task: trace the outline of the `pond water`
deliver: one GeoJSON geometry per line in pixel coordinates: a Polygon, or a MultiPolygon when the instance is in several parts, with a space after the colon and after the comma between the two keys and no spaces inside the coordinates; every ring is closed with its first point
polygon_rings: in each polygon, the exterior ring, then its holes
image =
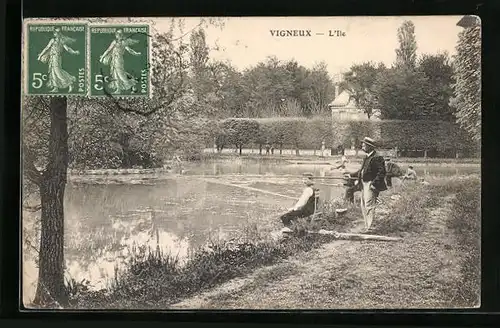
{"type": "MultiPolygon", "coordinates": [[[[309,172],[317,176],[340,176],[339,171],[331,171],[329,166],[267,163],[232,161],[224,163],[185,164],[183,176],[165,176],[156,181],[152,180],[147,184],[117,183],[106,184],[68,183],[65,196],[65,254],[68,276],[78,281],[86,278],[94,288],[104,288],[114,275],[115,267],[125,263],[135,247],[148,246],[154,249],[158,246],[163,250],[185,259],[191,250],[201,247],[211,240],[227,239],[240,235],[246,227],[253,225],[262,230],[273,231],[282,228],[277,216],[293,205],[303,189],[301,174],[309,172]]],[[[417,173],[437,175],[469,174],[479,172],[479,165],[456,168],[433,166],[417,167],[417,173]]],[[[317,184],[323,201],[343,196],[343,188],[339,186],[340,180],[324,179],[317,184]]],[[[36,269],[33,259],[25,261],[24,275],[25,297],[32,297],[36,280],[36,269]]]]}

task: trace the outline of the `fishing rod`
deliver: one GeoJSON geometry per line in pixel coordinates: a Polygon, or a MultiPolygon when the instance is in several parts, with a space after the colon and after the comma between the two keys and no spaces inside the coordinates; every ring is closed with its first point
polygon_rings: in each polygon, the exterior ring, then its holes
{"type": "Polygon", "coordinates": [[[180,175],[184,177],[203,178],[257,178],[261,179],[266,178],[273,179],[296,178],[308,178],[320,180],[357,180],[359,177],[351,177],[343,176],[345,177],[337,176],[311,176],[311,177],[300,175],[254,175],[240,174],[242,175],[234,174],[229,174],[225,175],[180,175]]]}

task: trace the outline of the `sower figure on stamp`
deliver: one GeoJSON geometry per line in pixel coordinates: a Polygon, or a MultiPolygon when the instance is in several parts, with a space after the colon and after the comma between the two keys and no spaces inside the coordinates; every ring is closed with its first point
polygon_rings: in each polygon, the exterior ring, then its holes
{"type": "Polygon", "coordinates": [[[362,142],[362,149],[367,154],[359,171],[350,174],[350,176],[358,178],[358,182],[361,186],[361,209],[365,223],[365,227],[363,232],[367,232],[370,228],[374,218],[377,199],[380,192],[387,190],[385,179],[386,174],[385,161],[375,150],[375,143],[373,139],[368,137],[365,137],[362,142]]]}
{"type": "Polygon", "coordinates": [[[40,53],[37,58],[40,61],[48,64],[48,78],[47,87],[52,88],[49,92],[56,92],[60,89],[68,88],[68,93],[71,93],[73,89],[73,85],[76,81],[76,77],[64,70],[62,66],[62,55],[64,50],[73,55],[78,55],[80,51],[75,50],[68,46],[68,44],[74,43],[75,39],[66,36],[62,34],[59,28],[56,28],[53,34],[53,38],[49,42],[45,48],[40,53]]]}
{"type": "Polygon", "coordinates": [[[114,89],[113,93],[118,94],[131,89],[134,90],[135,86],[138,82],[135,78],[125,71],[124,56],[125,51],[135,56],[139,56],[141,53],[129,48],[140,41],[128,38],[124,38],[122,30],[118,30],[115,35],[115,40],[113,40],[105,52],[100,57],[99,61],[106,65],[110,65],[110,73],[112,80],[109,84],[110,89],[114,89]]]}
{"type": "Polygon", "coordinates": [[[287,227],[291,225],[292,221],[301,218],[307,217],[313,214],[315,210],[316,192],[314,188],[314,183],[312,178],[312,174],[304,174],[304,179],[303,181],[306,186],[302,194],[297,202],[293,208],[289,209],[287,213],[283,214],[280,218],[283,223],[287,227]]]}

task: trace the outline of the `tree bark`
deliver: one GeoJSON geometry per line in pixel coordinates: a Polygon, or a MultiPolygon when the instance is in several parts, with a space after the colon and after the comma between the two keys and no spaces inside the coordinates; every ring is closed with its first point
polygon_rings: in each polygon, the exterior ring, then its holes
{"type": "Polygon", "coordinates": [[[39,271],[37,288],[34,303],[41,306],[54,305],[63,306],[67,304],[67,295],[64,283],[64,210],[63,206],[65,189],[67,179],[68,157],[67,105],[67,98],[51,98],[50,103],[50,118],[51,122],[50,131],[48,165],[44,172],[40,186],[41,204],[41,235],[39,257],[39,271]]]}

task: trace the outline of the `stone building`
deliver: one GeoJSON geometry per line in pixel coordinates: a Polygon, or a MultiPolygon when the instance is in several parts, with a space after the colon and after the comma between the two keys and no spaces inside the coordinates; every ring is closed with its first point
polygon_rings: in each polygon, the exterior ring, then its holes
{"type": "MultiPolygon", "coordinates": [[[[336,86],[335,98],[333,100],[328,106],[331,111],[332,120],[363,120],[368,118],[363,109],[358,107],[355,100],[352,96],[348,90],[343,90],[342,92],[338,93],[339,86],[336,86]]],[[[370,118],[372,120],[378,120],[380,116],[380,112],[378,110],[374,110],[370,118]]]]}

